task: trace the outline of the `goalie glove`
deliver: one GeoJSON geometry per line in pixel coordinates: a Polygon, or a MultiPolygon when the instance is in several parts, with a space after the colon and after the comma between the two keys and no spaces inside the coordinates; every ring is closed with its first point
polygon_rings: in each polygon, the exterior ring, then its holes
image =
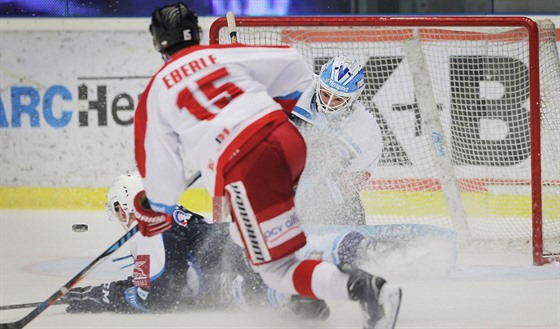
{"type": "Polygon", "coordinates": [[[156,210],[151,209],[149,202],[144,191],[140,191],[134,198],[134,211],[136,221],[137,220],[139,229],[142,234],[147,237],[153,236],[164,232],[171,228],[173,225],[172,215],[155,211],[156,210]]]}

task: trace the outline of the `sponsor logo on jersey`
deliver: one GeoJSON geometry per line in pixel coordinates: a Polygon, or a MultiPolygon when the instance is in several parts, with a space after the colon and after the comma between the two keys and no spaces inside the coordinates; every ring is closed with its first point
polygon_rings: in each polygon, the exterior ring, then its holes
{"type": "Polygon", "coordinates": [[[270,249],[279,247],[288,243],[293,243],[290,241],[296,241],[303,236],[303,232],[300,221],[295,214],[294,207],[292,209],[281,214],[260,224],[261,231],[262,231],[265,238],[266,244],[270,249]]]}
{"type": "Polygon", "coordinates": [[[185,227],[187,226],[189,221],[192,217],[192,214],[184,211],[180,209],[176,209],[173,213],[173,218],[176,223],[181,226],[185,227]]]}
{"type": "Polygon", "coordinates": [[[133,280],[135,287],[140,288],[150,288],[150,255],[137,255],[135,266],[133,270],[133,280]]]}
{"type": "Polygon", "coordinates": [[[280,238],[292,230],[291,228],[300,229],[300,221],[294,214],[290,214],[292,215],[286,220],[276,225],[265,230],[264,233],[268,243],[273,243],[280,238]]]}

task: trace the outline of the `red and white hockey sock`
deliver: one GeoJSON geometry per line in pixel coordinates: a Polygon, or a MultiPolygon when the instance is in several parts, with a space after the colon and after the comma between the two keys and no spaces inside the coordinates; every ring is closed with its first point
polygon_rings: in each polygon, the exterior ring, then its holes
{"type": "Polygon", "coordinates": [[[317,299],[332,300],[350,300],[347,288],[348,274],[341,272],[338,267],[333,264],[318,260],[303,260],[297,264],[292,276],[295,289],[300,295],[317,299]]]}
{"type": "Polygon", "coordinates": [[[307,297],[328,300],[351,300],[348,291],[347,286],[349,275],[341,271],[338,267],[333,264],[319,260],[298,260],[294,254],[281,259],[258,266],[256,268],[265,283],[270,287],[282,293],[289,294],[298,294],[307,297]]]}

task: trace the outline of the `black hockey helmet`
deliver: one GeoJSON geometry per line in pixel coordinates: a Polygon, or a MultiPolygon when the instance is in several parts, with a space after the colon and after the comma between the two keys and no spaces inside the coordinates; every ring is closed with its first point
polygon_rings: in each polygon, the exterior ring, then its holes
{"type": "Polygon", "coordinates": [[[159,52],[171,54],[187,46],[199,44],[200,40],[200,32],[198,24],[198,16],[190,7],[183,3],[177,3],[155,9],[152,15],[152,20],[149,29],[153,39],[154,46],[159,52]]]}

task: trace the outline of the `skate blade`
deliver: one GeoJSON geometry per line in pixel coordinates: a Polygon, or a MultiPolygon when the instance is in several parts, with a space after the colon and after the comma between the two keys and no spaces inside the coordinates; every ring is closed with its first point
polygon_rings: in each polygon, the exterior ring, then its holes
{"type": "Polygon", "coordinates": [[[375,324],[372,329],[394,329],[398,315],[402,298],[402,291],[399,287],[389,284],[385,284],[382,289],[380,295],[379,302],[382,307],[384,312],[384,316],[379,319],[375,324]]]}

